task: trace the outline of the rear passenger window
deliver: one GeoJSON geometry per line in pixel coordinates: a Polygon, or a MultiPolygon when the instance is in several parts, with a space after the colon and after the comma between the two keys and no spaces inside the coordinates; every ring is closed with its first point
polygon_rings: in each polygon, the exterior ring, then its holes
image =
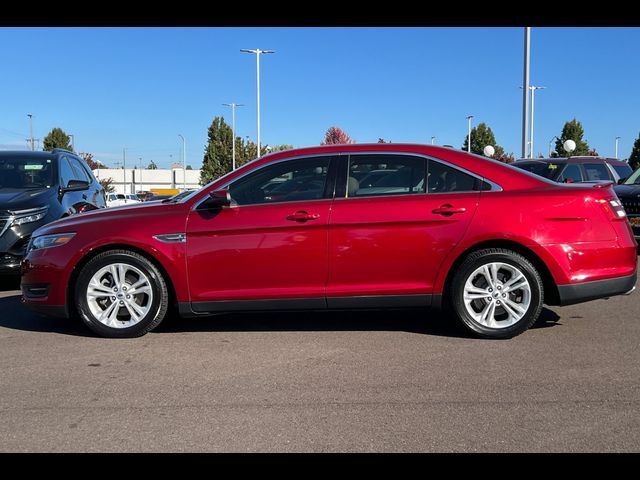
{"type": "Polygon", "coordinates": [[[607,167],[603,164],[583,164],[587,178],[587,180],[592,181],[605,180],[603,181],[611,180],[607,167]]]}
{"type": "Polygon", "coordinates": [[[558,179],[559,182],[563,182],[567,179],[571,179],[574,182],[583,182],[582,174],[579,166],[575,164],[568,164],[558,179]]]}
{"type": "Polygon", "coordinates": [[[477,181],[474,177],[454,168],[445,165],[430,159],[428,167],[428,179],[427,184],[429,193],[464,192],[478,190],[481,188],[480,181],[477,181]]]}
{"type": "Polygon", "coordinates": [[[77,180],[85,181],[91,183],[91,179],[86,171],[78,160],[74,158],[68,158],[75,173],[77,180]]]}
{"type": "Polygon", "coordinates": [[[425,193],[425,176],[426,158],[404,155],[351,155],[349,162],[349,174],[347,184],[347,197],[355,197],[389,195],[400,195],[420,193],[425,193]]]}

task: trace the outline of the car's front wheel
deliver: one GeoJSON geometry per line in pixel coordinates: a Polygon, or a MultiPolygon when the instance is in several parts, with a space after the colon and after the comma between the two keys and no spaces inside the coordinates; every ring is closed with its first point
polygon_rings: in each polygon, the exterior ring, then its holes
{"type": "Polygon", "coordinates": [[[523,256],[511,250],[499,248],[491,248],[473,252],[461,264],[452,280],[450,292],[450,303],[454,313],[466,328],[475,335],[486,338],[510,338],[527,330],[539,317],[543,303],[543,283],[539,273],[531,262],[523,256]]]}
{"type": "Polygon", "coordinates": [[[111,250],[100,254],[92,259],[81,269],[76,286],[75,303],[80,317],[91,330],[104,337],[125,338],[142,336],[160,324],[164,317],[168,306],[168,290],[163,277],[154,264],[141,255],[127,250],[111,250]]]}

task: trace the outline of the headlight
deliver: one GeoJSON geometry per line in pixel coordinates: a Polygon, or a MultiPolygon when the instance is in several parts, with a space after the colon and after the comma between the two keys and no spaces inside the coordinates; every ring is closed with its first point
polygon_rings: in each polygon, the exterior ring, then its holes
{"type": "Polygon", "coordinates": [[[38,221],[42,219],[46,216],[49,206],[44,206],[46,207],[42,207],[25,210],[18,211],[14,211],[10,212],[14,218],[12,222],[12,226],[16,226],[24,224],[38,221]]]}
{"type": "Polygon", "coordinates": [[[75,233],[62,233],[58,234],[45,235],[36,237],[32,237],[27,248],[27,252],[34,250],[42,249],[65,245],[67,243],[75,236],[75,233]]]}

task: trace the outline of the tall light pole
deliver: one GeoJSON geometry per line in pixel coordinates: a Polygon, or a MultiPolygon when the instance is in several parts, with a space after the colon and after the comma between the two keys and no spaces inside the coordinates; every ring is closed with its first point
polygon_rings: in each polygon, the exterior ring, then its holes
{"type": "Polygon", "coordinates": [[[616,136],[615,139],[615,158],[618,159],[618,142],[621,137],[620,136],[616,136]]]}
{"type": "Polygon", "coordinates": [[[241,49],[240,51],[244,53],[256,53],[256,91],[257,101],[256,105],[257,111],[257,156],[260,157],[261,155],[260,127],[260,54],[265,54],[276,53],[272,50],[248,49],[241,49]]]}
{"type": "Polygon", "coordinates": [[[186,190],[186,142],[184,137],[180,134],[177,136],[182,139],[183,145],[183,153],[182,157],[183,163],[183,191],[186,190]]]}
{"type": "Polygon", "coordinates": [[[33,114],[30,113],[26,115],[29,117],[29,122],[30,136],[29,140],[31,145],[31,150],[33,151],[35,150],[32,125],[32,120],[33,114]]]}
{"type": "Polygon", "coordinates": [[[435,141],[436,137],[434,136],[432,136],[431,139],[431,145],[434,145],[435,143],[435,141]]]}
{"type": "Polygon", "coordinates": [[[123,186],[125,197],[125,204],[126,202],[126,156],[126,152],[125,154],[126,147],[123,147],[123,186]]]}
{"type": "Polygon", "coordinates": [[[531,115],[530,138],[530,158],[534,158],[534,105],[535,91],[547,88],[543,86],[530,86],[531,92],[531,115]]]}
{"type": "Polygon", "coordinates": [[[522,125],[522,158],[527,158],[528,132],[529,108],[529,85],[530,77],[529,73],[530,59],[530,33],[531,27],[525,27],[524,46],[524,60],[523,91],[523,102],[522,125]]]}
{"type": "Polygon", "coordinates": [[[240,106],[244,106],[244,104],[228,103],[223,103],[224,106],[228,106],[232,107],[232,139],[233,137],[232,146],[232,170],[236,170],[235,155],[235,147],[236,143],[235,141],[236,137],[235,130],[235,108],[240,106]]]}
{"type": "Polygon", "coordinates": [[[468,121],[468,148],[467,150],[470,154],[471,150],[471,119],[475,117],[472,115],[470,115],[466,117],[468,121]]]}
{"type": "Polygon", "coordinates": [[[144,191],[142,187],[142,172],[143,168],[142,161],[142,157],[139,157],[140,165],[140,191],[144,191]]]}

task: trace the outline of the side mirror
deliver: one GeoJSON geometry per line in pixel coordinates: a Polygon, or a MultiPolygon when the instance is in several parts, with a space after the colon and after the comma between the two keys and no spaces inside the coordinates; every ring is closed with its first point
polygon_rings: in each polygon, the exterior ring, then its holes
{"type": "Polygon", "coordinates": [[[67,186],[61,188],[61,192],[63,193],[73,191],[78,191],[87,190],[90,186],[89,182],[85,181],[77,180],[70,180],[67,186]]]}
{"type": "Polygon", "coordinates": [[[205,209],[221,208],[231,206],[231,197],[229,191],[224,189],[211,192],[208,199],[202,203],[200,208],[205,209]]]}
{"type": "Polygon", "coordinates": [[[624,177],[626,178],[620,178],[617,182],[618,185],[622,184],[626,181],[628,177],[624,177]]]}

